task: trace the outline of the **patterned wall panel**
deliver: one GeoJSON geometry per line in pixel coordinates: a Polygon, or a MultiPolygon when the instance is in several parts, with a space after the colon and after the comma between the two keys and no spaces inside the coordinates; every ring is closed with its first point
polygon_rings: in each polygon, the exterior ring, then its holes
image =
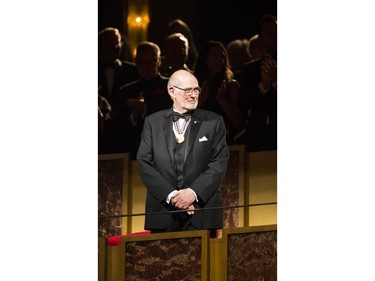
{"type": "MultiPolygon", "coordinates": [[[[127,213],[126,207],[127,197],[128,159],[128,154],[114,154],[112,155],[100,155],[98,163],[98,216],[113,216],[127,213]]],[[[98,237],[108,237],[121,235],[126,227],[126,219],[120,217],[116,218],[104,218],[106,219],[99,218],[98,225],[98,237]]]]}
{"type": "Polygon", "coordinates": [[[156,234],[144,236],[123,237],[122,242],[124,261],[124,272],[123,276],[125,281],[140,281],[175,280],[196,281],[207,280],[208,256],[208,232],[204,231],[188,231],[182,232],[156,234]]]}
{"type": "MultiPolygon", "coordinates": [[[[242,146],[229,146],[230,154],[226,174],[222,183],[221,187],[223,198],[223,206],[226,207],[232,206],[243,205],[244,203],[244,147],[242,146]]],[[[223,227],[226,228],[244,226],[244,221],[243,216],[244,210],[239,208],[229,208],[223,210],[223,227]]]]}
{"type": "Polygon", "coordinates": [[[224,235],[227,242],[226,259],[226,276],[228,281],[277,281],[277,234],[276,227],[272,227],[267,230],[267,228],[262,229],[262,231],[251,230],[251,228],[242,229],[232,233],[225,233],[224,235]]]}

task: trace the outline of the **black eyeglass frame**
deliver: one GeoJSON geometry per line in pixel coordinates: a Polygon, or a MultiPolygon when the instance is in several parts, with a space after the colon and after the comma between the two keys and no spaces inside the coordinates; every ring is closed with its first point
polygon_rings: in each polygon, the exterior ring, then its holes
{"type": "Polygon", "coordinates": [[[201,88],[199,87],[194,88],[190,88],[184,89],[177,86],[171,86],[178,89],[184,91],[184,94],[188,96],[191,96],[193,94],[197,95],[198,97],[201,92],[201,88]]]}

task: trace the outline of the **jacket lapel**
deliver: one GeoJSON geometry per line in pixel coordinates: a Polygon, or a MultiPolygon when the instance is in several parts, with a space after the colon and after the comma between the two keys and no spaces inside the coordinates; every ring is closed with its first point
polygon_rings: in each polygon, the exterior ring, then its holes
{"type": "Polygon", "coordinates": [[[168,150],[169,156],[170,154],[171,163],[174,163],[174,153],[173,151],[175,139],[174,134],[172,128],[172,116],[171,118],[172,111],[170,111],[165,117],[163,121],[162,120],[162,125],[166,142],[168,150]]]}
{"type": "Polygon", "coordinates": [[[187,144],[187,148],[185,156],[185,160],[189,154],[190,151],[193,146],[197,136],[197,134],[202,123],[202,120],[196,116],[195,112],[194,112],[191,117],[190,128],[189,139],[187,144]]]}

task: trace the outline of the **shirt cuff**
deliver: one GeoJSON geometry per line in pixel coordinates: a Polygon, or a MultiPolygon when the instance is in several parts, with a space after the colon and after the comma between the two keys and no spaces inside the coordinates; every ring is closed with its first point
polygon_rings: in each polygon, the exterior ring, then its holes
{"type": "Polygon", "coordinates": [[[197,202],[198,202],[198,198],[195,192],[190,188],[187,188],[194,194],[196,201],[197,202]]]}
{"type": "MultiPolygon", "coordinates": [[[[132,112],[130,115],[130,120],[132,125],[135,126],[137,125],[138,121],[139,120],[135,121],[133,115],[133,114],[132,112]]],[[[144,119],[146,114],[147,105],[145,105],[145,107],[141,117],[141,119],[144,119]]]]}
{"type": "Polygon", "coordinates": [[[171,199],[173,196],[177,191],[178,190],[175,190],[173,191],[167,196],[166,201],[169,205],[171,199]]]}
{"type": "Polygon", "coordinates": [[[268,92],[269,88],[269,86],[266,90],[264,87],[261,82],[258,84],[258,86],[259,90],[262,96],[263,95],[264,95],[268,92]]]}

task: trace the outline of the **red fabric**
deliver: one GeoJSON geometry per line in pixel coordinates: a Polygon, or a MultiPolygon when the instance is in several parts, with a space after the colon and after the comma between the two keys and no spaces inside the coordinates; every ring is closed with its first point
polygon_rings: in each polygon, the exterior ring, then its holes
{"type": "Polygon", "coordinates": [[[110,237],[106,240],[108,241],[108,246],[116,246],[120,245],[120,237],[122,236],[112,236],[114,237],[110,237]]]}
{"type": "MultiPolygon", "coordinates": [[[[108,246],[118,246],[120,245],[120,241],[121,235],[117,236],[110,237],[106,240],[108,240],[108,246]]],[[[140,232],[136,232],[123,235],[121,236],[130,236],[147,235],[152,233],[149,231],[142,231],[140,232]]]]}

